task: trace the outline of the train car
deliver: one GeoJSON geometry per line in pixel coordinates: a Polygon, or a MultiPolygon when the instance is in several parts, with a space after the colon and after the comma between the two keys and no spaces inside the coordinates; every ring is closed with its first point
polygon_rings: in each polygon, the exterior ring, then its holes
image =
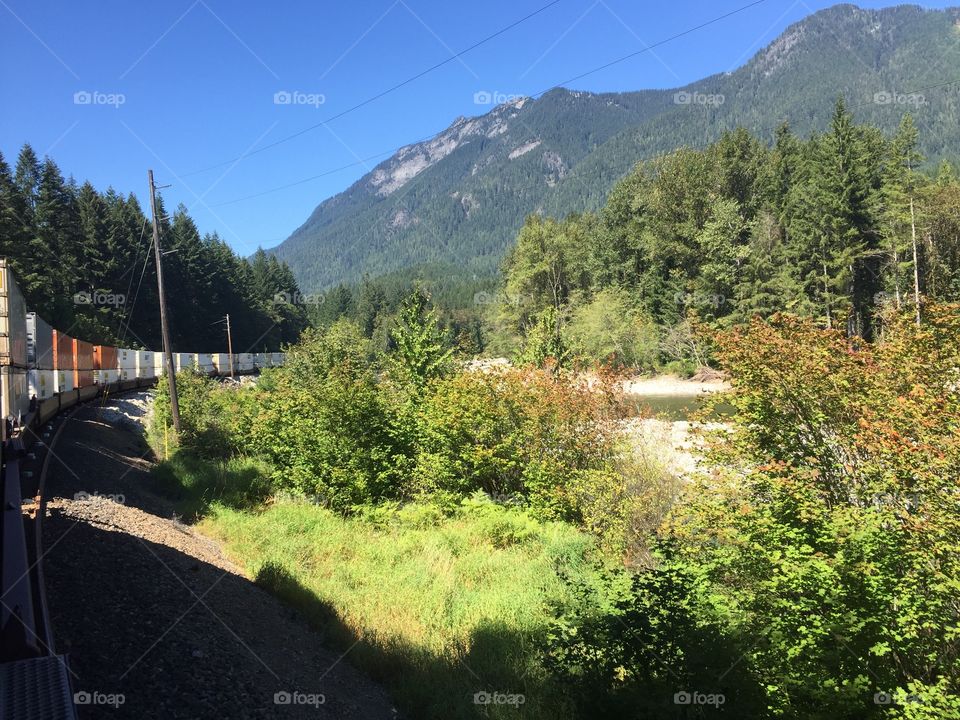
{"type": "MultiPolygon", "coordinates": [[[[21,292],[5,259],[0,259],[0,383],[2,387],[0,406],[3,418],[15,418],[19,421],[30,409],[30,398],[28,380],[26,305],[21,292]]],[[[6,439],[6,423],[4,423],[3,438],[6,439]]]]}
{"type": "Polygon", "coordinates": [[[196,353],[196,368],[201,374],[210,375],[216,374],[217,369],[213,361],[213,354],[207,353],[196,353]]]}
{"type": "Polygon", "coordinates": [[[165,369],[166,356],[162,351],[154,352],[153,358],[154,368],[154,374],[158,379],[164,375],[165,369]]]}
{"type": "Polygon", "coordinates": [[[270,362],[271,366],[277,367],[284,365],[285,354],[280,352],[269,353],[271,358],[270,362]]]}
{"type": "Polygon", "coordinates": [[[74,391],[73,343],[73,338],[60,331],[53,329],[53,352],[55,376],[55,392],[59,394],[74,391]]]}
{"type": "Polygon", "coordinates": [[[253,364],[255,369],[261,369],[267,366],[266,353],[254,353],[252,357],[253,359],[253,364]]]}
{"type": "Polygon", "coordinates": [[[115,383],[119,381],[118,349],[111,346],[95,345],[93,348],[94,370],[94,382],[99,385],[106,386],[115,383]]]}
{"type": "Polygon", "coordinates": [[[56,391],[56,381],[53,363],[53,328],[35,312],[26,313],[27,343],[28,385],[30,397],[36,398],[40,401],[47,400],[53,397],[56,391]]]}
{"type": "MultiPolygon", "coordinates": [[[[162,363],[162,353],[157,353],[147,350],[136,351],[136,375],[138,379],[155,379],[158,375],[156,365],[156,356],[159,355],[162,363]]],[[[161,365],[161,375],[162,373],[162,364],[161,365]]]]}
{"type": "Polygon", "coordinates": [[[136,364],[137,356],[137,351],[132,349],[118,348],[118,368],[121,382],[126,382],[136,380],[137,376],[137,368],[136,364]]]}
{"type": "Polygon", "coordinates": [[[77,339],[72,339],[72,350],[74,373],[74,387],[78,389],[92,386],[95,384],[94,379],[94,365],[93,344],[77,339]]]}

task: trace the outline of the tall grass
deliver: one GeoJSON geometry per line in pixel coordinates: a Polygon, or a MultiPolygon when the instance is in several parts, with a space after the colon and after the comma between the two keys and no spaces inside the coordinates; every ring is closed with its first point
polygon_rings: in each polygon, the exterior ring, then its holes
{"type": "Polygon", "coordinates": [[[200,525],[207,534],[223,540],[229,554],[261,584],[298,608],[335,643],[350,650],[349,659],[386,684],[399,705],[413,717],[452,720],[477,717],[552,718],[572,717],[572,711],[544,671],[539,657],[554,609],[577,601],[569,593],[565,577],[593,584],[592,540],[565,524],[536,522],[520,511],[471,500],[454,517],[445,517],[427,504],[377,510],[376,516],[346,518],[314,505],[283,500],[257,513],[216,505],[200,525]],[[475,695],[484,691],[524,696],[523,705],[475,704],[475,695]]]}

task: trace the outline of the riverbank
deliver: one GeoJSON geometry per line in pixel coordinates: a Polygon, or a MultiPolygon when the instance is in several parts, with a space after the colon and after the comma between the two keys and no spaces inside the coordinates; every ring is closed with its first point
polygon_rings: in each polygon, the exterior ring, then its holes
{"type": "Polygon", "coordinates": [[[635,396],[653,396],[694,397],[705,394],[730,391],[731,386],[728,380],[716,379],[703,381],[692,379],[685,379],[670,375],[662,375],[651,377],[639,377],[622,381],[622,389],[625,394],[635,396]]]}

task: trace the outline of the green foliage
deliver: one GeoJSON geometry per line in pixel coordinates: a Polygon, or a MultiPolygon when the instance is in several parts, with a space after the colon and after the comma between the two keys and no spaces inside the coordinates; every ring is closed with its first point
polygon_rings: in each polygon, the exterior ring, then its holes
{"type": "Polygon", "coordinates": [[[644,371],[656,369],[660,360],[659,343],[659,333],[655,325],[633,307],[629,293],[619,288],[609,287],[600,291],[588,302],[576,306],[567,328],[567,332],[577,358],[590,362],[606,363],[614,366],[644,371]]]}
{"type": "Polygon", "coordinates": [[[818,329],[811,321],[779,316],[770,324],[757,321],[722,338],[721,357],[735,378],[736,431],[718,439],[711,458],[719,473],[678,507],[670,529],[681,542],[677,562],[701,569],[727,613],[731,633],[756,638],[744,661],[768,696],[770,716],[795,718],[881,717],[887,708],[872,701],[875,692],[901,698],[892,717],[958,717],[953,697],[959,678],[956,607],[960,599],[956,579],[960,564],[960,524],[952,496],[960,465],[959,403],[953,387],[960,364],[960,307],[930,307],[924,325],[917,327],[910,317],[897,316],[878,344],[851,346],[841,331],[818,329]],[[913,704],[904,701],[912,693],[922,698],[913,704]]]}
{"type": "Polygon", "coordinates": [[[548,306],[532,319],[525,331],[524,338],[516,358],[520,364],[530,364],[540,368],[549,367],[554,369],[568,367],[572,357],[565,334],[564,321],[561,311],[552,306],[548,306]]]}
{"type": "Polygon", "coordinates": [[[397,377],[403,382],[410,383],[419,388],[432,379],[443,376],[449,369],[450,359],[453,352],[452,348],[446,347],[444,333],[440,330],[436,313],[429,305],[429,298],[420,288],[416,288],[403,302],[397,316],[396,323],[390,334],[394,346],[391,356],[397,377]]]}
{"type": "MultiPolygon", "coordinates": [[[[0,155],[0,254],[8,258],[27,301],[28,308],[73,335],[96,343],[157,348],[161,346],[155,265],[149,224],[135,195],[123,196],[110,189],[101,194],[89,182],[80,186],[65,180],[53,159],[38,160],[30,145],[23,145],[14,175],[0,155]],[[83,302],[83,298],[104,298],[106,302],[83,302]]],[[[281,343],[295,341],[306,322],[302,306],[275,303],[277,296],[295,298],[300,295],[289,267],[259,252],[252,263],[236,255],[216,233],[202,237],[183,205],[178,208],[169,222],[160,197],[158,201],[162,247],[173,252],[164,255],[164,275],[175,350],[227,351],[226,333],[210,328],[231,313],[234,346],[255,351],[279,348],[281,343]]]]}
{"type": "Polygon", "coordinates": [[[566,373],[553,374],[543,370],[513,370],[465,372],[434,384],[418,412],[417,456],[414,476],[417,489],[428,497],[466,498],[479,490],[498,499],[516,498],[530,507],[538,516],[577,520],[581,511],[572,490],[581,475],[606,468],[614,452],[616,429],[613,421],[611,396],[582,387],[566,373]]]}
{"type": "Polygon", "coordinates": [[[250,450],[268,458],[274,467],[273,478],[276,487],[317,496],[323,504],[344,511],[355,505],[404,496],[410,452],[399,435],[397,415],[387,396],[378,389],[376,370],[366,359],[366,341],[356,327],[343,320],[326,331],[309,332],[301,344],[288,348],[287,366],[273,373],[269,387],[259,396],[259,409],[249,443],[250,450]]]}
{"type": "Polygon", "coordinates": [[[693,570],[669,563],[655,571],[642,571],[628,578],[619,572],[605,576],[608,599],[589,586],[579,582],[580,601],[559,615],[553,627],[547,653],[548,666],[561,679],[576,704],[578,718],[643,717],[689,717],[678,713],[688,710],[677,702],[677,695],[696,692],[713,699],[688,709],[702,715],[731,712],[737,717],[763,717],[764,699],[740,661],[744,649],[730,640],[723,617],[713,605],[708,584],[693,570]]]}
{"type": "Polygon", "coordinates": [[[573,215],[561,221],[531,215],[503,264],[504,278],[497,308],[489,313],[499,349],[509,349],[511,336],[518,337],[518,360],[541,364],[551,355],[562,361],[572,349],[583,359],[647,369],[670,367],[689,373],[711,362],[709,343],[701,340],[712,331],[784,311],[815,318],[823,325],[871,340],[877,332],[877,317],[889,308],[919,314],[918,303],[956,298],[960,219],[956,202],[960,188],[948,166],[935,179],[920,173],[919,134],[908,115],[889,140],[875,126],[855,123],[842,98],[836,102],[828,130],[802,141],[781,125],[771,149],[742,129],[726,133],[701,151],[683,148],[642,164],[616,186],[600,215],[573,215]]]}

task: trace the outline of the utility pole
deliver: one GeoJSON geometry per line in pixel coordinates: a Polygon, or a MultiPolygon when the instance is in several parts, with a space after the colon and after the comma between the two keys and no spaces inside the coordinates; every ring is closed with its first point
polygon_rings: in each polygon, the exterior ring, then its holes
{"type": "Polygon", "coordinates": [[[232,337],[229,312],[225,317],[228,342],[228,349],[230,373],[231,378],[234,379],[234,358],[232,350],[232,337]]]}
{"type": "Polygon", "coordinates": [[[172,420],[175,431],[179,433],[180,429],[180,421],[175,369],[173,361],[168,322],[163,279],[158,219],[156,208],[155,188],[152,168],[148,173],[153,233],[160,311],[164,355],[169,387],[172,420]]]}

